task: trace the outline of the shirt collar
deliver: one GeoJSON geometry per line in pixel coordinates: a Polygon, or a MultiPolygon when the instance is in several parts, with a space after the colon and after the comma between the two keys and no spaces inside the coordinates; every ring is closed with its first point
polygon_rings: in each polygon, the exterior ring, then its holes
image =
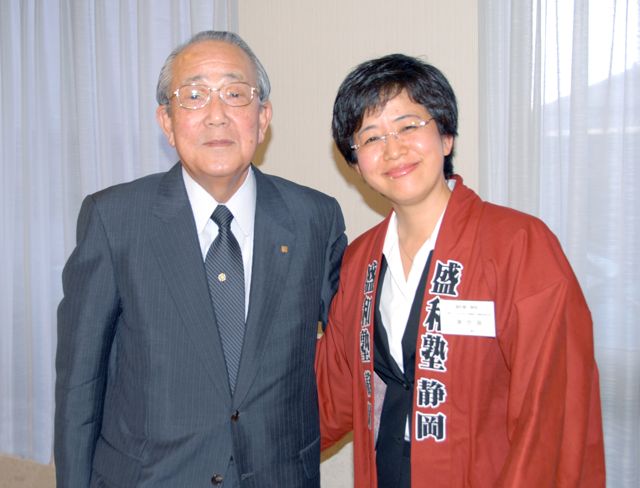
{"type": "MultiPolygon", "coordinates": [[[[234,219],[242,233],[246,236],[253,235],[256,200],[256,188],[255,175],[252,167],[250,166],[245,180],[241,186],[224,205],[230,210],[234,217],[234,219]]],[[[198,234],[202,233],[218,203],[204,188],[191,177],[184,167],[182,167],[182,174],[187,194],[191,205],[198,234]]]]}
{"type": "MultiPolygon", "coordinates": [[[[393,211],[390,217],[383,247],[383,254],[388,258],[393,255],[392,250],[398,245],[397,218],[395,211],[393,211]]],[[[418,252],[421,254],[427,252],[433,251],[446,209],[445,207],[438,220],[430,237],[423,244],[418,252]]],[[[451,179],[446,181],[452,192],[455,185],[455,180],[451,179]]]]}

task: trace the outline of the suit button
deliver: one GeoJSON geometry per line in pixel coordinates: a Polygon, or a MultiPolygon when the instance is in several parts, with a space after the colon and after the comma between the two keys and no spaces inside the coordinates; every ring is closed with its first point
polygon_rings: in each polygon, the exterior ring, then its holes
{"type": "Polygon", "coordinates": [[[220,485],[221,485],[224,479],[222,475],[218,474],[214,474],[211,479],[211,484],[215,486],[220,485]]]}
{"type": "Polygon", "coordinates": [[[235,422],[236,421],[239,419],[239,411],[237,410],[232,414],[231,419],[231,420],[235,422]]]}

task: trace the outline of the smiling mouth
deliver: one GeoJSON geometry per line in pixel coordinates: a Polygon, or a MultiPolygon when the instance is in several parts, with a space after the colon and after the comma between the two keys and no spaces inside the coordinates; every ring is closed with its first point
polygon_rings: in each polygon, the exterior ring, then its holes
{"type": "Polygon", "coordinates": [[[387,176],[392,179],[396,179],[404,176],[412,172],[416,167],[418,163],[413,163],[411,164],[404,164],[393,168],[386,172],[387,176]]]}

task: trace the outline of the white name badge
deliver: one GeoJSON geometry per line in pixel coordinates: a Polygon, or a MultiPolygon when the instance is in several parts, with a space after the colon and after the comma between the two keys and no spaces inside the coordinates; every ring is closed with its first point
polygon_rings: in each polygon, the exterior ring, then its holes
{"type": "Polygon", "coordinates": [[[470,336],[496,337],[495,325],[494,302],[490,301],[454,300],[445,300],[441,299],[439,303],[441,324],[441,332],[445,334],[463,335],[470,336]]]}

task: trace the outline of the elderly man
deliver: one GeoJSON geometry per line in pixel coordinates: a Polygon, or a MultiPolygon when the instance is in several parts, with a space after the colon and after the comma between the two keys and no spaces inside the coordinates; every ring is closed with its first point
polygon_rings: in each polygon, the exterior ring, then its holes
{"type": "Polygon", "coordinates": [[[259,171],[250,163],[270,123],[269,81],[264,68],[248,46],[235,33],[202,31],[168,56],[159,76],[157,119],[170,144],[175,147],[181,161],[165,174],[152,175],[87,196],[78,218],[77,245],[63,272],[64,295],[58,313],[55,456],[58,488],[107,487],[318,487],[320,446],[316,388],[313,366],[318,319],[325,322],[346,240],[342,213],[334,198],[259,171]]]}

